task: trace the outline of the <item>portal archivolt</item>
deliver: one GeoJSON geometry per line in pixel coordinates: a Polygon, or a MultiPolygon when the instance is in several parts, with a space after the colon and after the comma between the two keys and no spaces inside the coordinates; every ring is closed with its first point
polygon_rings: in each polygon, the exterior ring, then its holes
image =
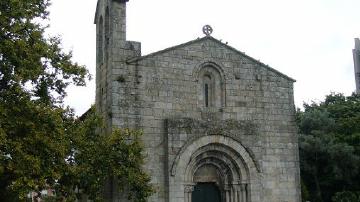
{"type": "Polygon", "coordinates": [[[174,174],[175,179],[174,183],[184,184],[184,202],[194,202],[194,194],[198,198],[199,187],[211,187],[212,186],[219,190],[219,197],[221,202],[251,202],[251,183],[256,183],[256,181],[250,179],[257,173],[254,162],[244,148],[237,142],[231,138],[219,135],[211,135],[200,138],[192,144],[187,146],[183,153],[179,154],[180,160],[174,168],[177,168],[174,174]]]}
{"type": "Polygon", "coordinates": [[[185,193],[185,202],[189,202],[191,201],[194,189],[188,187],[193,187],[203,183],[214,183],[219,188],[221,201],[231,201],[238,202],[242,201],[246,202],[249,201],[248,190],[248,185],[249,183],[248,178],[249,174],[244,165],[244,163],[240,156],[238,156],[234,150],[222,144],[212,143],[198,149],[191,157],[191,159],[186,168],[185,177],[185,181],[189,183],[185,186],[188,186],[187,190],[192,190],[189,192],[185,193]]]}

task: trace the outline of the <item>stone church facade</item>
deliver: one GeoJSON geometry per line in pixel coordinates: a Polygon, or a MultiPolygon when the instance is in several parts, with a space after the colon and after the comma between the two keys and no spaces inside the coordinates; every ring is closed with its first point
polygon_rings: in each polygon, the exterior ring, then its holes
{"type": "MultiPolygon", "coordinates": [[[[155,202],[200,202],[204,201],[239,202],[300,202],[300,179],[297,135],[294,116],[293,79],[225,44],[209,35],[195,40],[147,55],[141,56],[141,43],[126,40],[126,8],[127,0],[98,0],[95,22],[97,26],[96,102],[96,106],[105,118],[108,130],[117,127],[139,128],[143,130],[146,160],[144,168],[151,176],[156,192],[148,201],[155,202]]],[[[124,201],[119,193],[109,186],[107,196],[110,201],[124,201]]]]}

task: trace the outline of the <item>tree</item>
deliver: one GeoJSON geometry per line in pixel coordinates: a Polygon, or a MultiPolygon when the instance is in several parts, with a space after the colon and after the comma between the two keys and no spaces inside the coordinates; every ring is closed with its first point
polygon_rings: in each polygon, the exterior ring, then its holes
{"type": "Polygon", "coordinates": [[[345,191],[343,192],[339,192],[335,194],[336,195],[332,197],[332,201],[335,202],[359,202],[360,200],[360,192],[353,192],[345,191]]]}
{"type": "Polygon", "coordinates": [[[360,96],[355,94],[347,97],[341,94],[333,94],[327,95],[325,101],[318,103],[304,104],[304,111],[297,110],[297,120],[300,133],[300,158],[301,172],[303,183],[309,191],[310,197],[312,201],[330,201],[333,196],[338,192],[349,191],[357,191],[360,189],[359,176],[360,155],[359,150],[359,136],[360,130],[358,122],[360,117],[360,96]]]}
{"type": "Polygon", "coordinates": [[[141,171],[140,166],[142,162],[141,149],[138,132],[122,132],[116,131],[108,136],[94,132],[100,125],[89,127],[87,123],[96,118],[92,118],[79,123],[72,110],[63,106],[63,99],[66,95],[66,87],[71,84],[82,86],[90,76],[86,68],[71,61],[72,55],[62,51],[59,37],[45,37],[46,21],[48,13],[49,0],[1,0],[0,5],[0,198],[5,201],[16,201],[23,200],[30,191],[38,192],[49,187],[55,189],[57,196],[70,201],[75,198],[79,189],[95,198],[99,198],[100,185],[105,176],[114,175],[120,180],[128,182],[134,190],[130,190],[134,197],[140,201],[150,194],[149,178],[141,171]],[[124,137],[133,138],[133,142],[124,145],[124,137]],[[110,155],[103,159],[104,153],[108,148],[112,148],[110,155]],[[108,166],[107,170],[103,168],[96,172],[99,165],[108,166]],[[121,161],[116,161],[112,158],[122,157],[121,161]],[[81,173],[84,169],[88,170],[90,174],[81,173]],[[94,154],[86,156],[88,151],[94,154]],[[138,178],[140,184],[134,182],[138,178]],[[96,141],[100,141],[97,146],[96,141]]]}
{"type": "Polygon", "coordinates": [[[147,197],[153,193],[153,188],[149,185],[150,177],[140,168],[143,164],[144,158],[142,154],[143,150],[143,146],[141,140],[142,132],[138,130],[124,129],[115,129],[113,133],[108,136],[103,135],[97,132],[99,125],[103,125],[101,119],[97,116],[94,107],[88,111],[84,120],[78,120],[72,129],[74,134],[71,138],[72,146],[72,151],[71,156],[68,160],[72,167],[73,171],[73,175],[69,176],[73,181],[69,184],[74,184],[85,193],[89,195],[91,199],[101,199],[102,195],[101,191],[103,186],[109,179],[115,179],[118,189],[128,192],[128,196],[136,201],[145,202],[147,197]]]}

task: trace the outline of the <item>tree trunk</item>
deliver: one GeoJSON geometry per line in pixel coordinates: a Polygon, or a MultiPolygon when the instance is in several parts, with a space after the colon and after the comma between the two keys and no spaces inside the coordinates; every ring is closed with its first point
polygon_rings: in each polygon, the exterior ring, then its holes
{"type": "Polygon", "coordinates": [[[318,173],[316,168],[315,170],[314,177],[316,188],[316,198],[317,196],[316,200],[319,202],[323,202],[322,197],[321,189],[320,186],[318,178],[318,173]]]}

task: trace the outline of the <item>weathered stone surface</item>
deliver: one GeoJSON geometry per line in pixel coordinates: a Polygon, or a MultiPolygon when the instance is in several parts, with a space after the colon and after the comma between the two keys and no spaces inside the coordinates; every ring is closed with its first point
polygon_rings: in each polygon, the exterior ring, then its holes
{"type": "Polygon", "coordinates": [[[355,78],[356,88],[356,93],[360,94],[360,42],[359,38],[355,38],[355,48],[353,49],[354,67],[355,78]]]}
{"type": "MultiPolygon", "coordinates": [[[[146,160],[145,169],[152,177],[152,182],[158,191],[148,200],[154,202],[182,202],[191,200],[191,194],[195,184],[206,179],[217,183],[221,191],[223,202],[228,200],[254,202],[277,202],[281,201],[300,202],[300,192],[298,146],[294,117],[293,84],[294,80],[209,36],[192,41],[145,56],[141,56],[141,43],[126,41],[125,2],[99,0],[96,17],[98,37],[97,53],[96,104],[106,119],[109,133],[113,127],[126,127],[143,129],[146,160]],[[109,11],[109,29],[105,30],[105,22],[100,26],[100,18],[105,16],[107,7],[109,11]],[[99,52],[103,52],[102,57],[108,57],[100,59],[99,52]],[[110,41],[104,50],[106,41],[110,41]],[[214,174],[214,169],[218,171],[218,175],[214,174]]],[[[107,195],[111,201],[125,201],[121,194],[109,191],[107,195]]]]}

